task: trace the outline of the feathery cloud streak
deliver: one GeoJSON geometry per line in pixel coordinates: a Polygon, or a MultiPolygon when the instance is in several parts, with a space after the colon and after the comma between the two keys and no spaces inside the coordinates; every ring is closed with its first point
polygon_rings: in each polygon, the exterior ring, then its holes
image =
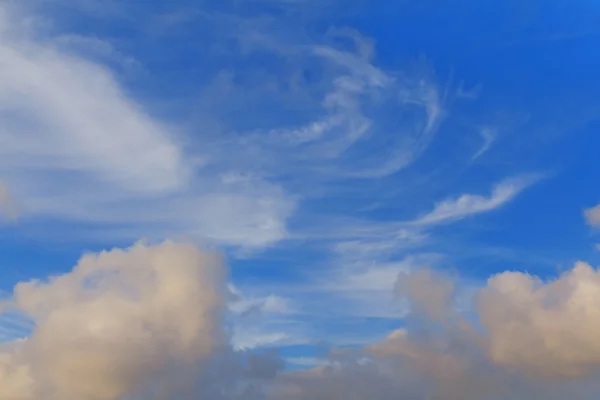
{"type": "Polygon", "coordinates": [[[506,180],[496,185],[493,189],[491,195],[487,197],[479,195],[465,194],[455,199],[449,199],[438,203],[432,211],[413,222],[416,225],[431,225],[450,222],[466,218],[475,215],[491,211],[504,205],[515,198],[519,193],[530,185],[536,181],[535,177],[525,176],[506,180]]]}

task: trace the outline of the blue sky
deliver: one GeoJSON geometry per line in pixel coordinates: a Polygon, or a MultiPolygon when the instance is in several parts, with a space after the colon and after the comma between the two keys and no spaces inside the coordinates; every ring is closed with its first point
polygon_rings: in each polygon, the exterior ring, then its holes
{"type": "MultiPolygon", "coordinates": [[[[326,362],[330,348],[361,348],[384,340],[393,330],[406,328],[412,296],[398,290],[397,277],[426,269],[457,278],[456,306],[470,315],[473,295],[493,276],[513,271],[538,277],[541,282],[556,280],[581,260],[595,266],[599,261],[600,194],[598,161],[600,104],[598,3],[587,1],[478,2],[290,0],[166,1],[29,0],[0,2],[0,265],[0,289],[9,303],[17,283],[69,274],[84,253],[128,247],[141,240],[153,247],[168,238],[223,252],[229,268],[227,318],[232,349],[278,349],[289,370],[306,369],[326,362]]],[[[28,336],[42,325],[33,314],[11,310],[0,318],[0,340],[6,343],[28,336]]]]}

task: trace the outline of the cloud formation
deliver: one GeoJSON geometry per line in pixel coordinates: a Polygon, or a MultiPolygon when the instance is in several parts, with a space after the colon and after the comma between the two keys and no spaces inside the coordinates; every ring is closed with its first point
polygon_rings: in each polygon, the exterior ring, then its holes
{"type": "Polygon", "coordinates": [[[445,200],[435,205],[432,211],[413,222],[416,225],[432,225],[450,222],[462,219],[478,214],[491,211],[500,207],[512,200],[523,190],[535,181],[533,178],[524,176],[507,180],[496,185],[493,189],[491,195],[487,197],[479,195],[465,194],[457,198],[445,200]]]}
{"type": "MultiPolygon", "coordinates": [[[[154,247],[139,243],[128,249],[85,255],[71,272],[39,281],[23,282],[15,286],[13,296],[3,304],[4,309],[23,314],[35,323],[33,333],[26,339],[5,344],[0,351],[0,398],[4,400],[53,399],[73,400],[77,399],[118,400],[144,394],[152,398],[161,398],[168,393],[183,393],[205,374],[215,373],[211,358],[218,353],[223,358],[227,350],[227,336],[222,318],[226,297],[227,270],[219,254],[202,251],[190,245],[167,242],[154,247]]],[[[200,393],[208,393],[212,390],[207,383],[200,393]]]]}
{"type": "Polygon", "coordinates": [[[445,275],[426,269],[401,274],[397,284],[398,295],[407,297],[411,303],[411,312],[406,320],[407,326],[390,334],[385,340],[356,351],[339,351],[332,353],[329,363],[306,371],[284,373],[279,379],[275,398],[296,399],[445,399],[493,399],[514,398],[559,399],[569,396],[580,399],[595,399],[600,393],[597,377],[600,372],[600,355],[595,339],[600,333],[596,315],[600,310],[594,298],[600,295],[600,273],[585,263],[577,263],[573,269],[553,281],[546,282],[523,273],[507,272],[496,275],[476,291],[471,311],[457,311],[456,296],[460,289],[458,282],[445,275]]]}
{"type": "Polygon", "coordinates": [[[488,127],[483,127],[480,131],[480,135],[483,141],[480,148],[478,149],[476,153],[472,156],[471,161],[473,161],[479,158],[490,150],[497,138],[497,132],[495,129],[488,127]]]}
{"type": "MultiPolygon", "coordinates": [[[[600,360],[593,338],[597,336],[597,272],[585,263],[551,283],[519,273],[502,273],[477,290],[470,308],[458,310],[461,284],[422,266],[437,257],[412,257],[409,250],[427,243],[433,227],[495,210],[509,203],[534,181],[526,176],[499,182],[488,195],[466,193],[437,202],[431,211],[414,220],[419,188],[430,193],[428,152],[450,112],[451,95],[424,64],[402,72],[382,68],[376,61],[373,42],[351,30],[330,30],[326,35],[294,35],[288,22],[201,13],[233,27],[233,33],[211,32],[215,53],[201,55],[221,68],[217,54],[226,54],[228,68],[202,84],[200,105],[192,114],[212,116],[187,126],[173,126],[146,108],[126,79],[98,58],[135,60],[100,38],[50,33],[32,20],[22,26],[11,22],[21,20],[2,3],[0,21],[0,171],[0,213],[12,215],[16,197],[24,222],[62,221],[103,239],[160,238],[184,235],[238,248],[260,249],[290,238],[325,246],[340,268],[323,263],[305,269],[309,284],[286,298],[272,294],[236,295],[220,256],[186,244],[138,245],[85,256],[70,273],[45,280],[19,283],[3,305],[5,319],[0,320],[0,338],[23,337],[0,345],[0,400],[268,399],[412,399],[591,398],[600,391],[593,382],[600,360]],[[319,368],[276,375],[282,364],[276,353],[257,354],[243,349],[309,341],[299,325],[311,327],[328,318],[357,319],[373,333],[370,318],[405,327],[356,350],[335,349],[319,368]],[[269,317],[265,324],[253,323],[256,315],[269,317]],[[287,35],[271,34],[281,28],[287,35]],[[235,51],[224,45],[234,41],[235,51]]],[[[484,130],[477,159],[494,144],[494,132],[484,130]]],[[[294,268],[314,261],[293,247],[294,268]]],[[[345,338],[356,346],[360,334],[349,328],[345,338]]],[[[585,212],[589,224],[597,226],[595,208],[585,212]]],[[[321,331],[313,329],[311,339],[322,339],[321,331]]],[[[458,155],[466,165],[472,153],[458,155]]],[[[191,88],[196,82],[179,77],[191,88]]]]}
{"type": "Polygon", "coordinates": [[[396,282],[396,295],[409,301],[410,309],[403,328],[390,333],[386,339],[355,350],[333,349],[320,366],[308,370],[280,372],[282,363],[275,353],[250,353],[232,350],[225,314],[232,297],[222,256],[185,244],[167,242],[151,246],[139,243],[129,248],[84,255],[72,271],[60,276],[16,284],[12,296],[3,302],[3,310],[18,313],[34,322],[33,332],[28,337],[3,344],[0,348],[0,400],[60,400],[83,399],[106,400],[179,398],[232,399],[357,399],[378,398],[441,399],[561,398],[594,399],[600,392],[597,380],[600,369],[600,350],[597,345],[600,289],[600,272],[582,261],[555,280],[545,281],[523,273],[506,272],[493,276],[471,296],[471,306],[461,309],[456,304],[463,287],[460,281],[425,267],[401,272],[396,282]]]}
{"type": "MultiPolygon", "coordinates": [[[[0,53],[6,68],[0,79],[0,156],[0,177],[19,201],[20,220],[41,226],[47,221],[66,223],[77,238],[107,242],[185,236],[245,250],[263,249],[290,239],[314,240],[318,232],[327,232],[331,239],[347,239],[354,227],[331,223],[323,204],[339,204],[335,212],[350,220],[356,215],[371,207],[376,215],[374,202],[387,197],[388,204],[401,202],[396,188],[428,191],[412,168],[427,155],[445,121],[451,116],[453,100],[462,97],[449,83],[446,88],[426,61],[416,62],[400,71],[379,64],[374,41],[351,29],[330,29],[320,34],[309,34],[302,21],[238,14],[236,6],[227,12],[201,8],[189,14],[210,30],[210,49],[187,47],[193,40],[180,40],[185,52],[210,60],[219,68],[179,79],[187,87],[183,91],[168,71],[148,70],[151,81],[136,81],[172,88],[168,94],[139,91],[115,64],[134,64],[145,68],[146,55],[133,44],[126,51],[110,38],[62,29],[54,7],[30,7],[1,4],[0,53]],[[169,111],[183,104],[177,96],[184,92],[199,98],[191,113],[169,111]],[[29,24],[14,24],[19,19],[29,20],[29,24]]],[[[429,225],[455,220],[496,208],[519,193],[519,184],[500,184],[490,198],[470,194],[443,202],[416,224],[429,225]]],[[[350,238],[354,240],[394,240],[393,234],[373,238],[363,232],[350,238]]],[[[143,16],[156,23],[162,19],[151,13],[143,16]]],[[[123,15],[136,6],[123,4],[123,15]]],[[[104,2],[87,2],[100,8],[104,2]]]]}
{"type": "Polygon", "coordinates": [[[584,210],[584,216],[586,221],[588,225],[595,228],[600,226],[600,204],[598,205],[584,210]]]}
{"type": "Polygon", "coordinates": [[[579,261],[572,270],[553,282],[544,283],[537,278],[521,273],[505,273],[492,278],[478,300],[479,313],[482,325],[488,330],[490,356],[496,364],[518,368],[528,374],[556,379],[563,379],[587,377],[596,372],[600,366],[600,349],[595,338],[600,334],[600,326],[597,322],[600,311],[597,305],[600,294],[600,273],[587,264],[579,261]]]}
{"type": "Polygon", "coordinates": [[[19,199],[19,211],[24,222],[52,219],[86,226],[102,224],[105,237],[99,238],[81,228],[81,235],[93,240],[115,238],[134,240],[142,236],[163,239],[171,235],[185,234],[227,245],[246,247],[262,247],[287,237],[286,220],[294,208],[294,201],[276,184],[267,182],[258,175],[240,173],[239,169],[220,166],[207,174],[203,173],[204,154],[192,153],[185,146],[189,138],[180,128],[154,117],[123,83],[124,79],[106,63],[80,49],[90,45],[95,48],[103,43],[101,39],[53,32],[42,22],[46,16],[28,13],[25,8],[1,3],[0,56],[3,62],[0,83],[0,177],[6,184],[2,189],[2,205],[5,213],[14,213],[14,207],[10,206],[5,188],[10,186],[13,196],[19,199]],[[28,24],[13,24],[14,20],[28,20],[28,24]],[[157,214],[156,209],[166,210],[157,214]],[[79,47],[72,45],[77,40],[79,47]]]}

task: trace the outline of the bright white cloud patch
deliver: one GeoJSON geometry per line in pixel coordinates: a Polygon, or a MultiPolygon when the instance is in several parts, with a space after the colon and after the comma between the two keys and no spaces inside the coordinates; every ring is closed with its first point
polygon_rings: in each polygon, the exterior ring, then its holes
{"type": "Polygon", "coordinates": [[[3,68],[0,80],[0,104],[4,112],[2,118],[2,161],[0,166],[4,171],[24,165],[39,173],[56,172],[89,174],[103,184],[115,184],[133,191],[149,192],[174,190],[185,183],[188,172],[181,152],[173,138],[161,124],[146,115],[128,98],[110,72],[102,67],[72,54],[63,52],[54,43],[33,40],[25,33],[15,37],[9,33],[3,33],[0,43],[0,56],[3,68]]]}

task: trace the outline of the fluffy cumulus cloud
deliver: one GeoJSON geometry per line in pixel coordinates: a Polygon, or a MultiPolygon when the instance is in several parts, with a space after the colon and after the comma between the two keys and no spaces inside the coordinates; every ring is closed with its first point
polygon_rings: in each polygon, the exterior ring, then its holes
{"type": "MultiPolygon", "coordinates": [[[[227,300],[227,270],[220,256],[189,245],[166,242],[155,247],[139,243],[126,250],[115,250],[84,256],[70,273],[38,281],[22,282],[15,286],[12,298],[4,302],[4,308],[21,313],[34,322],[35,328],[28,338],[5,344],[0,351],[0,398],[4,400],[52,399],[69,400],[73,399],[118,400],[136,398],[169,398],[194,394],[208,398],[224,398],[228,390],[236,389],[234,385],[222,386],[230,377],[219,372],[226,367],[229,374],[251,380],[251,374],[244,374],[242,360],[238,363],[234,354],[229,351],[223,311],[227,300]]],[[[243,359],[259,375],[270,367],[268,363],[252,357],[243,359]]]]}
{"type": "Polygon", "coordinates": [[[359,350],[333,352],[329,364],[305,371],[285,373],[280,376],[275,391],[279,398],[292,399],[458,399],[498,399],[513,398],[562,399],[568,397],[580,399],[595,399],[600,393],[597,377],[600,372],[600,354],[596,339],[600,333],[598,322],[600,287],[600,273],[585,263],[577,263],[573,269],[554,281],[545,282],[523,273],[506,272],[490,278],[486,285],[477,290],[469,310],[457,311],[456,298],[461,286],[449,277],[424,268],[401,276],[397,282],[398,294],[411,300],[412,310],[406,321],[406,327],[390,334],[385,340],[359,350]]]}
{"type": "Polygon", "coordinates": [[[280,372],[281,362],[274,353],[238,353],[232,349],[226,321],[227,305],[239,300],[227,282],[227,269],[221,256],[188,244],[165,242],[154,246],[138,243],[132,247],[85,255],[68,274],[16,284],[12,296],[4,301],[3,308],[33,320],[34,328],[29,337],[5,343],[0,348],[0,400],[61,399],[111,400],[180,398],[227,399],[444,399],[565,398],[592,399],[599,395],[600,349],[596,341],[600,333],[600,272],[582,262],[555,280],[545,281],[522,273],[506,272],[492,277],[472,295],[471,307],[457,308],[456,300],[464,289],[460,281],[425,267],[401,273],[396,282],[396,294],[409,300],[411,307],[403,328],[390,333],[386,339],[355,350],[332,350],[326,363],[308,370],[280,372]]]}
{"type": "Polygon", "coordinates": [[[600,273],[587,264],[581,262],[576,264],[573,270],[556,281],[545,284],[538,279],[521,273],[505,273],[492,278],[486,288],[481,293],[478,304],[481,321],[489,333],[490,356],[498,364],[519,368],[528,374],[558,379],[584,377],[589,376],[597,370],[600,365],[600,347],[597,341],[600,330],[599,318],[600,314],[600,273]]]}

